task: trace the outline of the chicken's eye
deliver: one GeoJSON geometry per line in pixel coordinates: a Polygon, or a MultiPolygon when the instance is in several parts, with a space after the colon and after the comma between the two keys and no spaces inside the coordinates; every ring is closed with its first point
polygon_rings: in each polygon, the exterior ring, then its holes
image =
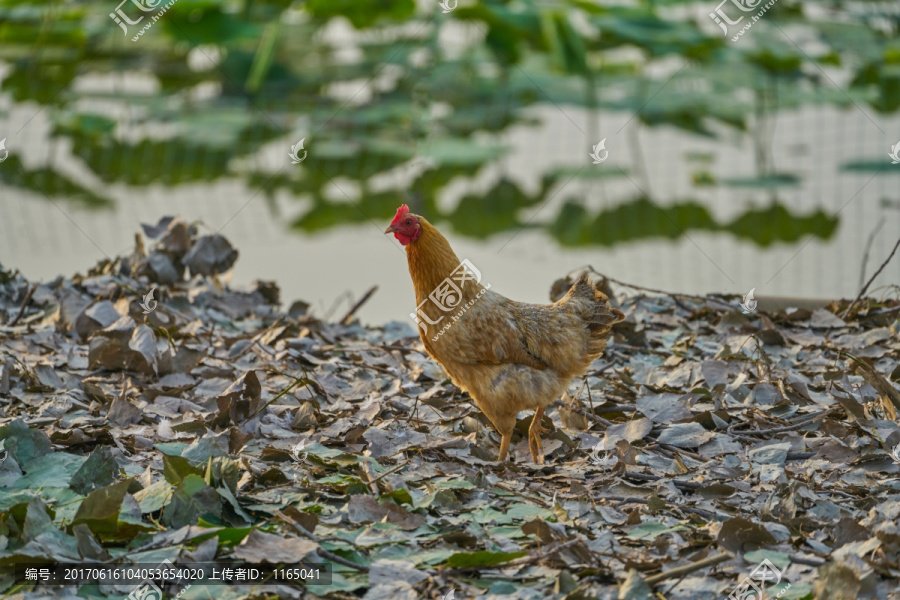
{"type": "Polygon", "coordinates": [[[412,223],[411,219],[407,219],[405,224],[407,225],[411,225],[412,223]]]}

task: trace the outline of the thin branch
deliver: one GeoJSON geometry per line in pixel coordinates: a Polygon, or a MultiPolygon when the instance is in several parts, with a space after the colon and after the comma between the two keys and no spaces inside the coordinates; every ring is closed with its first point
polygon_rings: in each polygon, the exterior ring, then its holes
{"type": "Polygon", "coordinates": [[[592,266],[588,265],[571,273],[581,270],[587,269],[591,272],[602,277],[615,284],[633,289],[667,296],[672,298],[678,305],[687,310],[691,309],[680,303],[677,298],[687,298],[695,300],[717,304],[724,309],[731,310],[732,306],[722,301],[710,297],[684,293],[678,293],[632,284],[615,279],[597,271],[592,266]]]}
{"type": "Polygon", "coordinates": [[[362,461],[360,464],[361,469],[365,477],[368,482],[368,486],[373,495],[377,497],[381,494],[377,485],[373,480],[374,476],[372,470],[372,468],[368,461],[362,461]]]}
{"type": "MultiPolygon", "coordinates": [[[[765,435],[786,432],[800,429],[824,418],[834,412],[832,409],[829,409],[802,420],[801,421],[789,426],[778,427],[764,430],[739,430],[734,432],[743,435],[747,434],[758,435],[765,435]]],[[[732,433],[733,429],[729,427],[729,433],[732,433]]]]}
{"type": "MultiPolygon", "coordinates": [[[[733,517],[731,515],[707,510],[695,507],[687,507],[671,504],[670,509],[693,514],[706,518],[708,520],[725,521],[733,517]]],[[[616,496],[600,496],[592,499],[596,500],[609,500],[619,503],[615,506],[618,507],[629,503],[646,505],[650,503],[650,499],[632,497],[616,496]]]]}
{"type": "Polygon", "coordinates": [[[528,565],[549,557],[570,547],[582,541],[580,538],[560,543],[556,543],[559,545],[552,545],[546,548],[542,552],[540,549],[533,552],[527,556],[505,563],[498,564],[496,568],[504,568],[528,565]]]}
{"type": "Polygon", "coordinates": [[[679,577],[726,561],[734,557],[729,553],[723,553],[679,567],[674,568],[668,571],[646,578],[645,581],[650,586],[658,584],[667,579],[679,577]]]}
{"type": "MultiPolygon", "coordinates": [[[[301,536],[319,543],[323,540],[307,530],[299,523],[286,514],[281,511],[276,511],[275,516],[288,525],[301,536]]],[[[327,550],[320,546],[317,550],[318,554],[334,562],[354,569],[363,572],[368,572],[369,568],[366,566],[357,564],[327,550]]]]}
{"type": "Polygon", "coordinates": [[[37,283],[33,283],[28,289],[20,307],[19,311],[9,324],[9,327],[15,326],[24,314],[26,307],[36,289],[38,285],[37,283]]]}
{"type": "MultiPolygon", "coordinates": [[[[642,481],[658,481],[664,479],[664,477],[646,473],[626,472],[621,477],[628,479],[634,479],[642,481]]],[[[669,479],[670,482],[677,487],[682,489],[693,490],[703,487],[703,484],[675,479],[669,479]]]]}
{"type": "Polygon", "coordinates": [[[811,558],[796,556],[791,556],[790,560],[793,563],[811,566],[818,567],[823,565],[826,561],[820,558],[811,558]]]}
{"type": "Polygon", "coordinates": [[[231,361],[241,357],[248,352],[255,346],[258,344],[270,355],[274,355],[274,353],[266,350],[264,345],[260,344],[260,340],[281,323],[282,319],[278,318],[274,322],[252,338],[251,344],[249,344],[235,355],[231,357],[231,361]]]}
{"type": "Polygon", "coordinates": [[[372,296],[378,289],[378,285],[375,285],[365,293],[359,301],[355,303],[339,322],[342,325],[349,325],[352,318],[355,314],[372,296]]]}
{"type": "Polygon", "coordinates": [[[880,220],[878,224],[870,234],[867,241],[865,248],[861,266],[860,277],[858,285],[859,289],[862,289],[865,279],[865,272],[871,248],[875,238],[880,231],[884,224],[885,220],[880,220]]]}
{"type": "Polygon", "coordinates": [[[302,378],[298,378],[269,401],[267,402],[256,411],[247,419],[248,421],[254,418],[266,408],[283,396],[290,392],[296,386],[305,381],[308,387],[310,381],[306,375],[302,378]]]}
{"type": "Polygon", "coordinates": [[[369,483],[375,483],[381,479],[398,471],[408,466],[409,460],[407,459],[401,463],[385,472],[372,479],[369,483]]]}
{"type": "Polygon", "coordinates": [[[870,286],[873,282],[892,259],[897,250],[900,245],[900,237],[897,241],[890,254],[861,290],[856,298],[841,315],[841,319],[845,319],[849,315],[851,311],[864,296],[870,286]]]}

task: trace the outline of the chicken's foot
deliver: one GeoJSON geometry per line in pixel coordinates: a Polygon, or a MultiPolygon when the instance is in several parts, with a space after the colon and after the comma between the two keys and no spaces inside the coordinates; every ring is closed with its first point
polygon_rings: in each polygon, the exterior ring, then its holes
{"type": "Polygon", "coordinates": [[[549,432],[540,425],[544,414],[544,407],[539,407],[535,412],[533,420],[528,432],[529,442],[529,446],[534,464],[544,464],[544,456],[540,434],[549,432]]]}

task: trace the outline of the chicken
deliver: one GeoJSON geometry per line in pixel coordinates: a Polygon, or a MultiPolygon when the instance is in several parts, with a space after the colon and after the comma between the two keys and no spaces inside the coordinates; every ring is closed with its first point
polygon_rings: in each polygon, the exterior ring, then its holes
{"type": "Polygon", "coordinates": [[[543,464],[544,458],[540,434],[547,431],[540,426],[545,407],[560,397],[574,378],[583,374],[604,349],[612,326],[625,318],[622,312],[610,306],[605,295],[594,287],[585,273],[555,304],[543,305],[512,301],[482,284],[480,271],[469,261],[460,261],[445,237],[423,217],[412,213],[402,204],[385,233],[393,233],[406,249],[409,270],[415,290],[417,309],[412,315],[417,321],[426,350],[447,372],[454,383],[469,394],[502,436],[498,461],[506,459],[518,411],[535,410],[528,437],[534,463],[543,464]]]}

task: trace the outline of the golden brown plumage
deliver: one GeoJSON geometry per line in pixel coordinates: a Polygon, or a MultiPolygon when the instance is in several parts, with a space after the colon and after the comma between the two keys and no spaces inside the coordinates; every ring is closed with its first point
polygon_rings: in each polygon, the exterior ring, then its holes
{"type": "Polygon", "coordinates": [[[454,383],[467,392],[503,436],[498,460],[505,460],[518,411],[533,409],[535,414],[529,433],[529,445],[534,462],[543,464],[540,423],[545,407],[560,397],[574,377],[582,375],[604,349],[612,325],[624,319],[622,312],[610,306],[605,295],[594,288],[584,274],[562,299],[549,306],[512,301],[473,279],[456,283],[451,296],[429,296],[440,287],[447,288],[446,281],[453,274],[457,279],[461,262],[444,236],[423,217],[410,213],[404,204],[384,233],[393,233],[406,248],[409,270],[414,285],[421,337],[429,354],[444,367],[454,383]]]}

